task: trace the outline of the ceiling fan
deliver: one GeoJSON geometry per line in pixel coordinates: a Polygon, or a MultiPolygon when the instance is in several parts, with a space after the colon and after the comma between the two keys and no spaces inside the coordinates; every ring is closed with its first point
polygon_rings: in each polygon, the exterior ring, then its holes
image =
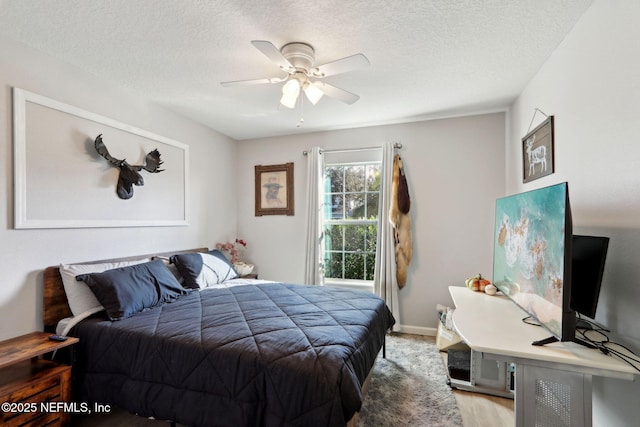
{"type": "Polygon", "coordinates": [[[274,84],[286,82],[282,88],[282,97],[279,103],[288,108],[295,108],[301,88],[308,100],[314,105],[325,95],[332,97],[348,104],[353,104],[359,99],[357,95],[324,82],[320,79],[330,76],[355,70],[369,66],[370,64],[366,56],[360,53],[346,57],[321,65],[315,66],[315,50],[311,45],[301,42],[294,42],[286,44],[280,49],[276,48],[270,41],[255,40],[250,42],[284,72],[286,76],[259,79],[221,82],[222,86],[228,87],[259,84],[274,84]]]}

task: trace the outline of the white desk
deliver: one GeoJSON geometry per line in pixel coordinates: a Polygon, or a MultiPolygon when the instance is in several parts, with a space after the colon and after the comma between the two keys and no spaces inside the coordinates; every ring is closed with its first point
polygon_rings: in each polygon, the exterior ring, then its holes
{"type": "Polygon", "coordinates": [[[551,332],[541,327],[526,324],[521,321],[528,315],[505,296],[490,296],[483,293],[471,291],[465,287],[451,286],[449,290],[456,307],[453,316],[453,322],[457,332],[472,350],[485,354],[493,359],[516,363],[515,417],[517,426],[591,426],[591,379],[593,375],[633,380],[637,372],[630,366],[616,358],[572,342],[557,342],[541,346],[533,346],[531,342],[549,337],[551,332]]]}

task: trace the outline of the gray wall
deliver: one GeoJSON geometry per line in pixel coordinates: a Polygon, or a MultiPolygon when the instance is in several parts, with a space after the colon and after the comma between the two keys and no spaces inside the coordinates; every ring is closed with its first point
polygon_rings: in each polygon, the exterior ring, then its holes
{"type": "MultiPolygon", "coordinates": [[[[524,90],[511,109],[507,145],[507,190],[509,194],[564,181],[568,181],[575,234],[609,235],[611,241],[596,319],[615,332],[616,338],[640,352],[640,312],[637,305],[640,300],[640,159],[640,119],[640,60],[639,53],[640,27],[640,2],[628,0],[596,1],[524,90]],[[525,135],[536,107],[555,118],[555,174],[522,185],[521,138],[525,135]]],[[[594,425],[619,426],[637,425],[640,414],[637,398],[640,394],[640,383],[594,378],[594,425]]]]}
{"type": "MultiPolygon", "coordinates": [[[[234,181],[214,178],[232,175],[236,154],[234,141],[210,129],[200,126],[144,101],[134,95],[19,44],[0,37],[0,186],[2,193],[0,200],[0,274],[0,340],[41,329],[41,285],[43,268],[63,262],[77,262],[194,247],[209,246],[235,235],[236,219],[234,181]],[[12,89],[15,86],[186,144],[190,147],[190,159],[191,225],[178,227],[148,227],[23,230],[13,230],[13,162],[12,89]]],[[[85,178],[74,174],[73,164],[66,164],[54,155],[49,162],[72,180],[85,178]]],[[[153,179],[148,178],[146,186],[153,186],[153,179]]],[[[154,209],[163,209],[164,205],[158,204],[154,209]]]]}
{"type": "Polygon", "coordinates": [[[401,324],[404,331],[434,335],[437,324],[436,303],[452,304],[448,291],[449,285],[463,285],[465,278],[480,273],[490,277],[492,271],[493,217],[495,199],[504,195],[504,175],[505,113],[492,113],[484,115],[291,136],[238,142],[238,161],[236,175],[238,186],[238,233],[252,244],[247,255],[256,264],[261,278],[302,282],[304,277],[306,200],[305,187],[307,164],[302,152],[316,145],[326,149],[380,146],[386,141],[403,143],[400,151],[409,182],[413,231],[413,260],[408,272],[408,283],[400,292],[401,324]],[[295,216],[254,216],[254,164],[279,164],[294,161],[295,183],[295,216]]]}

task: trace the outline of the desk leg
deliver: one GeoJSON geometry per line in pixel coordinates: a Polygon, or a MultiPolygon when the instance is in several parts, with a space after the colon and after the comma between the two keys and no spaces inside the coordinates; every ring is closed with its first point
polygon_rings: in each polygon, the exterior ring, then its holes
{"type": "Polygon", "coordinates": [[[516,427],[525,427],[524,418],[524,389],[525,391],[524,382],[524,365],[520,363],[516,363],[515,376],[514,404],[515,424],[516,427]]]}
{"type": "Polygon", "coordinates": [[[516,368],[515,411],[516,427],[534,426],[557,427],[555,426],[592,427],[592,375],[544,367],[527,365],[519,362],[516,368]]]}

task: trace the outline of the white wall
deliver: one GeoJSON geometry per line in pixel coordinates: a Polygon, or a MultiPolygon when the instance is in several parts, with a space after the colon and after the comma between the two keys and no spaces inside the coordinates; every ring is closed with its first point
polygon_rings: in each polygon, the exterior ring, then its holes
{"type": "MultiPolygon", "coordinates": [[[[0,38],[0,187],[3,193],[0,202],[0,340],[42,328],[42,272],[45,267],[63,262],[76,262],[204,246],[212,247],[215,243],[235,235],[236,215],[234,180],[224,178],[232,176],[236,157],[234,141],[216,132],[175,115],[79,70],[4,38],[0,38]],[[157,227],[78,229],[13,230],[12,89],[15,86],[187,144],[190,148],[191,225],[186,227],[157,227]]],[[[66,169],[74,166],[60,163],[55,166],[66,169]]],[[[153,179],[148,179],[145,185],[153,185],[153,179]]],[[[51,161],[54,165],[57,159],[52,157],[51,161]]]]}
{"type": "Polygon", "coordinates": [[[305,226],[306,200],[305,189],[307,165],[303,151],[315,146],[327,149],[379,146],[386,141],[400,142],[403,146],[401,153],[409,182],[412,221],[414,228],[413,262],[409,270],[408,283],[400,292],[401,318],[399,322],[408,331],[430,333],[437,325],[435,303],[452,304],[448,291],[448,285],[462,285],[465,278],[480,272],[490,277],[492,269],[493,219],[495,199],[504,195],[504,175],[505,113],[489,114],[459,118],[261,139],[239,142],[236,176],[238,187],[238,234],[250,244],[246,256],[255,263],[261,278],[301,283],[304,275],[305,226]],[[295,189],[295,216],[254,216],[254,164],[280,164],[294,161],[295,189]]]}
{"type": "MultiPolygon", "coordinates": [[[[509,194],[568,180],[575,234],[605,235],[611,238],[605,274],[596,319],[617,333],[619,339],[640,354],[640,312],[637,307],[640,300],[640,122],[640,11],[640,2],[632,0],[597,0],[529,84],[513,105],[510,114],[507,150],[507,190],[509,194]],[[535,107],[555,117],[555,173],[525,185],[521,178],[521,138],[526,134],[535,107]]],[[[594,379],[594,426],[621,426],[637,425],[640,414],[637,398],[640,394],[640,382],[594,379]]]]}

